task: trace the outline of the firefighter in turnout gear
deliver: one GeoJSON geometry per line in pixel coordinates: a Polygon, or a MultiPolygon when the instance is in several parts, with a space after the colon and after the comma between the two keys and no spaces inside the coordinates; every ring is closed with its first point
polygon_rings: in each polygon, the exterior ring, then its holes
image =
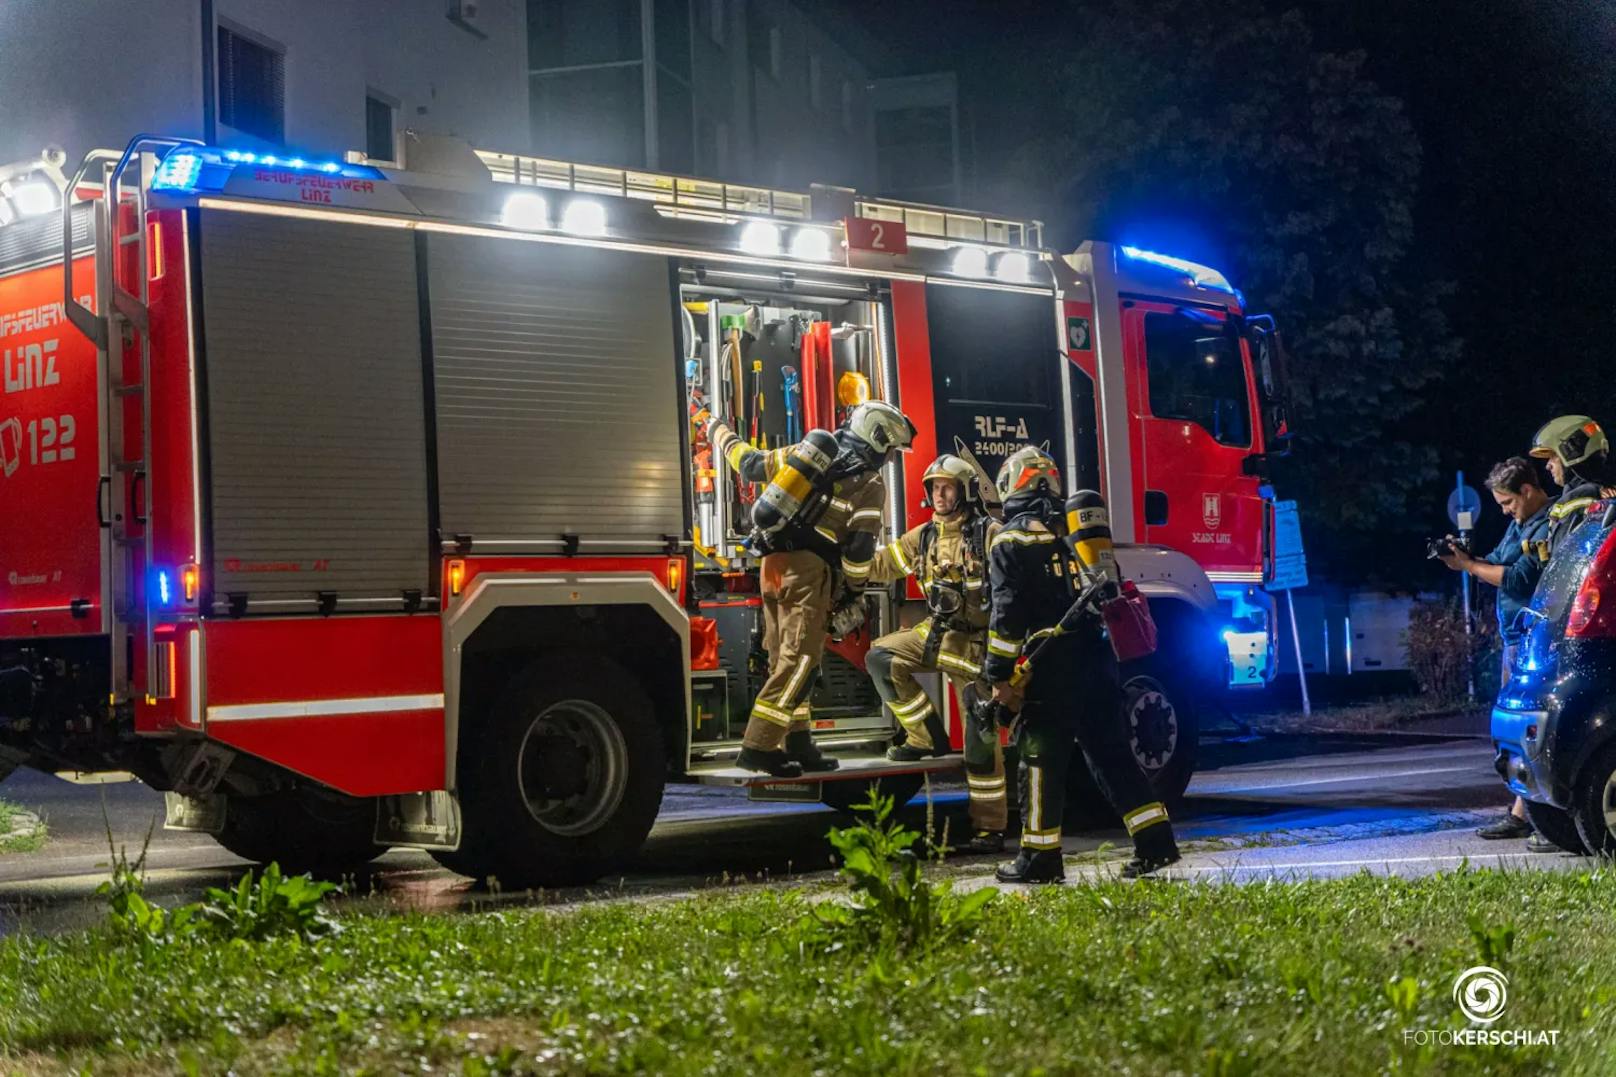
{"type": "Polygon", "coordinates": [[[710,442],[744,480],[765,485],[753,508],[754,530],[747,545],[762,556],[760,577],[764,619],[764,646],[769,656],[769,674],[753,705],[737,761],[739,767],[783,778],[836,769],[838,761],[822,754],[812,741],[809,697],[824,648],[832,606],[863,587],[868,578],[882,522],[885,495],[881,469],[896,453],[909,450],[915,431],[910,421],[891,405],[872,400],[856,407],[836,434],[813,429],[795,447],[765,451],[753,448],[716,418],[709,426],[710,442]]]}
{"type": "Polygon", "coordinates": [[[1551,420],[1536,432],[1529,455],[1545,460],[1554,481],[1562,487],[1562,492],[1550,507],[1548,539],[1539,559],[1545,562],[1582,519],[1584,509],[1601,497],[1601,487],[1616,484],[1609,474],[1609,442],[1600,425],[1586,415],[1564,415],[1551,420]]]}
{"type": "Polygon", "coordinates": [[[1064,879],[1061,843],[1067,777],[1075,738],[1109,801],[1121,815],[1135,846],[1135,856],[1122,868],[1124,878],[1143,876],[1178,860],[1179,854],[1166,808],[1153,793],[1129,746],[1117,661],[1097,616],[1084,616],[1065,632],[1051,632],[1071,610],[1084,582],[1084,571],[1061,541],[1060,475],[1054,460],[1045,451],[1028,445],[1012,454],[1000,468],[996,486],[1004,501],[1005,526],[990,542],[991,615],[984,673],[1001,708],[1019,716],[1016,734],[1020,757],[1019,786],[1023,831],[1018,859],[999,868],[997,878],[1012,883],[1058,882],[1064,879]],[[1029,678],[1017,684],[1017,663],[1027,642],[1048,636],[1029,678]]]}
{"type": "Polygon", "coordinates": [[[915,577],[928,603],[928,617],[916,626],[886,634],[873,643],[865,661],[879,695],[907,738],[886,753],[892,761],[910,762],[951,752],[944,725],[915,675],[943,672],[956,692],[966,716],[965,750],[970,816],[976,834],[960,849],[977,854],[1002,851],[1007,824],[1007,785],[997,727],[991,719],[977,714],[976,700],[988,696],[980,675],[988,622],[987,549],[992,523],[977,494],[975,469],[958,457],[947,453],[932,463],[921,479],[934,517],[878,551],[869,582],[879,584],[915,577]]]}

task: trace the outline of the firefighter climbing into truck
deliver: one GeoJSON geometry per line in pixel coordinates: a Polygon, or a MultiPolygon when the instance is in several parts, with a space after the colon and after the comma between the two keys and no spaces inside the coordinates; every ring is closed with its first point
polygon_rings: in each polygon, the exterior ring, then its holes
{"type": "MultiPolygon", "coordinates": [[[[926,472],[953,445],[991,472],[1015,446],[1045,443],[1067,486],[1104,493],[1119,564],[1159,629],[1156,651],[1120,664],[1123,742],[1156,800],[1169,805],[1191,780],[1202,715],[1232,691],[1259,690],[1273,674],[1271,461],[1287,438],[1278,333],[1215,268],[1104,241],[1053,252],[1036,220],[882,199],[838,188],[775,189],[500,153],[411,132],[400,162],[217,146],[155,135],[89,154],[69,173],[55,154],[0,167],[0,504],[0,769],[129,773],[166,794],[169,826],[209,834],[241,856],[326,871],[348,870],[395,846],[424,849],[454,871],[528,886],[588,882],[633,861],[671,783],[698,783],[846,809],[873,783],[907,801],[931,775],[966,771],[991,784],[985,757],[967,749],[966,684],[949,684],[947,614],[935,674],[912,670],[935,724],[896,674],[903,714],[884,707],[879,641],[938,620],[921,579],[870,577],[870,562],[936,515],[926,472]]],[[[1087,764],[1072,761],[1068,804],[1102,810],[1087,764]]],[[[972,582],[970,552],[930,574],[932,586],[972,582]]]]}
{"type": "Polygon", "coordinates": [[[866,583],[881,527],[885,497],[880,470],[913,443],[915,428],[900,411],[882,401],[860,403],[834,434],[815,429],[794,447],[765,451],[749,446],[723,422],[714,418],[707,429],[710,441],[743,480],[766,485],[754,505],[749,548],[759,556],[768,677],[753,702],[736,765],[781,778],[836,769],[839,762],[820,751],[812,740],[810,691],[816,679],[834,603],[847,602],[866,583]]]}

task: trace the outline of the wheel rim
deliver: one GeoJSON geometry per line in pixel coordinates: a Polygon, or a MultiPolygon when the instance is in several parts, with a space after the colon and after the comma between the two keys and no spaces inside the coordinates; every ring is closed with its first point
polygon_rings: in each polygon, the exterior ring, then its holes
{"type": "Polygon", "coordinates": [[[622,802],[627,786],[627,746],[620,729],[607,711],[587,700],[566,700],[552,704],[532,719],[522,738],[517,761],[517,774],[521,797],[532,819],[555,834],[571,836],[593,832],[612,816],[622,802]]]}
{"type": "Polygon", "coordinates": [[[1604,825],[1607,835],[1616,835],[1616,770],[1606,777],[1601,796],[1601,805],[1604,825]]]}
{"type": "Polygon", "coordinates": [[[1134,677],[1125,687],[1131,749],[1140,766],[1152,774],[1162,769],[1172,757],[1178,746],[1179,726],[1175,708],[1165,688],[1152,677],[1134,677]]]}

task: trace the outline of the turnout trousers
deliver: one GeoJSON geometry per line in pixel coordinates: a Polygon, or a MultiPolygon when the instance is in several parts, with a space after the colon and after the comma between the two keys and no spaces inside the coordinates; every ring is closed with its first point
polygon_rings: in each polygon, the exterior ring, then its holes
{"type": "Polygon", "coordinates": [[[831,569],[820,555],[806,550],[766,554],[761,564],[761,593],[764,622],[764,645],[769,657],[769,674],[753,704],[743,739],[744,747],[767,751],[781,750],[787,731],[809,728],[810,710],[808,699],[824,649],[831,602],[831,569]]]}
{"type": "Polygon", "coordinates": [[[1023,816],[1022,848],[1037,850],[1060,850],[1069,771],[1075,738],[1104,795],[1123,820],[1138,854],[1153,857],[1176,853],[1176,843],[1166,807],[1155,796],[1129,745],[1118,666],[1108,643],[1098,633],[1060,639],[1039,656],[1028,686],[1017,736],[1019,752],[1018,787],[1023,816]]]}
{"type": "Polygon", "coordinates": [[[989,690],[980,681],[985,632],[946,631],[930,663],[925,656],[929,621],[917,626],[884,635],[872,644],[866,662],[876,689],[888,711],[904,729],[908,742],[918,748],[935,748],[927,720],[935,715],[935,708],[915,677],[920,674],[943,673],[954,689],[965,714],[964,750],[969,796],[969,816],[975,829],[1001,832],[1008,827],[1007,779],[997,730],[990,718],[980,723],[969,704],[972,694],[985,698],[989,690]]]}

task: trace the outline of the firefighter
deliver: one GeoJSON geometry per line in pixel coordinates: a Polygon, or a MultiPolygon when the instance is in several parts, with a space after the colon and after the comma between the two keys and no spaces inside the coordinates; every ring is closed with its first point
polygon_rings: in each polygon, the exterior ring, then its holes
{"type": "Polygon", "coordinates": [[[737,761],[739,767],[781,778],[837,769],[838,761],[821,753],[812,741],[808,698],[823,651],[830,614],[837,603],[854,601],[868,578],[883,517],[885,494],[880,468],[912,445],[915,428],[898,409],[877,400],[856,406],[835,434],[813,429],[795,447],[765,451],[752,448],[719,419],[709,425],[710,441],[745,481],[767,484],[754,505],[751,550],[762,554],[761,584],[769,674],[753,705],[737,761]]]}
{"type": "Polygon", "coordinates": [[[904,732],[905,739],[886,753],[892,761],[909,762],[947,754],[952,750],[943,723],[915,675],[943,672],[956,692],[966,717],[965,756],[973,837],[959,848],[972,854],[1002,851],[1007,820],[1007,785],[997,727],[987,716],[978,714],[975,702],[989,694],[980,679],[988,619],[986,549],[992,522],[976,491],[977,471],[959,457],[947,453],[931,463],[921,480],[934,515],[877,552],[869,582],[886,583],[915,576],[927,600],[929,617],[916,626],[886,634],[873,643],[865,661],[879,695],[904,732]]]}
{"type": "Polygon", "coordinates": [[[1135,856],[1121,869],[1124,878],[1145,876],[1180,859],[1166,807],[1156,799],[1129,746],[1117,662],[1096,617],[1083,617],[1076,627],[1052,636],[1042,649],[1029,679],[1016,686],[1011,681],[1025,643],[1057,625],[1073,606],[1082,576],[1056,532],[1062,527],[1059,470],[1044,450],[1028,445],[1014,452],[1002,465],[995,484],[1004,502],[1005,525],[989,544],[991,610],[984,673],[1001,712],[1018,712],[1019,786],[1023,831],[1017,860],[998,868],[997,879],[1012,883],[1062,882],[1061,825],[1074,737],[1112,806],[1120,813],[1135,846],[1135,856]]]}
{"type": "Polygon", "coordinates": [[[1581,415],[1563,415],[1550,420],[1535,434],[1529,455],[1545,460],[1551,476],[1564,489],[1549,510],[1549,526],[1547,542],[1539,548],[1539,558],[1545,563],[1582,518],[1582,510],[1601,496],[1601,488],[1614,482],[1609,473],[1609,442],[1600,425],[1589,417],[1581,415]]]}

